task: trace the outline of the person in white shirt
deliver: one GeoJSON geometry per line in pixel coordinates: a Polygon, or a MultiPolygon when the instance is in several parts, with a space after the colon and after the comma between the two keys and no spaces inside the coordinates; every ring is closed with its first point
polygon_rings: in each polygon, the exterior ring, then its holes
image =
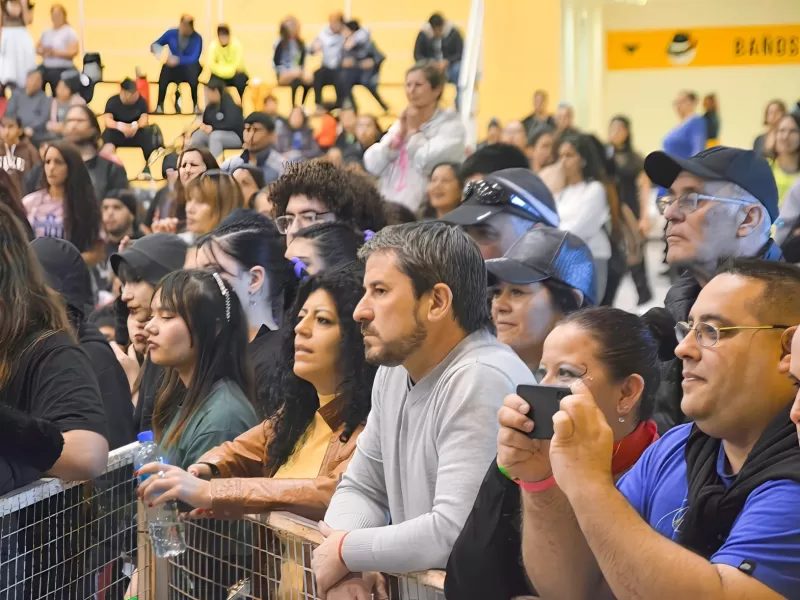
{"type": "Polygon", "coordinates": [[[598,300],[604,297],[608,274],[608,263],[611,256],[611,246],[608,234],[610,211],[605,187],[602,182],[603,168],[600,159],[584,135],[567,135],[561,142],[558,152],[559,160],[565,176],[565,187],[557,196],[556,203],[560,220],[560,228],[576,235],[584,241],[592,253],[595,269],[598,300]]]}

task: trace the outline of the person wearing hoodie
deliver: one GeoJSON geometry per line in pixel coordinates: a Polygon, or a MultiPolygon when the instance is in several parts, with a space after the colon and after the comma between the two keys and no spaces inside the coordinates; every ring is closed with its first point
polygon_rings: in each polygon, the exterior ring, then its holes
{"type": "Polygon", "coordinates": [[[111,256],[110,263],[115,274],[123,284],[121,295],[118,304],[118,318],[117,339],[112,348],[131,383],[134,403],[134,425],[137,432],[152,430],[152,413],[156,395],[164,370],[146,360],[140,369],[133,343],[126,352],[120,347],[128,344],[128,317],[132,316],[140,323],[147,322],[151,314],[150,303],[157,284],[167,274],[182,269],[186,258],[187,244],[174,234],[154,233],[135,241],[121,252],[111,256]]]}
{"type": "Polygon", "coordinates": [[[202,123],[192,136],[192,145],[204,147],[208,147],[211,153],[216,157],[221,156],[224,150],[241,148],[244,123],[242,109],[225,89],[225,83],[219,79],[212,79],[205,86],[206,107],[202,119],[202,123]]]}
{"type": "Polygon", "coordinates": [[[376,46],[368,30],[361,27],[358,21],[352,20],[346,23],[344,32],[345,40],[338,94],[343,106],[350,103],[356,111],[357,106],[351,91],[355,85],[361,85],[369,91],[385,112],[389,112],[389,107],[378,91],[379,74],[381,66],[386,57],[376,46]]]}
{"type": "Polygon", "coordinates": [[[50,116],[53,99],[45,94],[43,90],[43,79],[41,70],[37,68],[28,73],[24,89],[16,89],[12,95],[7,105],[5,115],[12,117],[18,117],[24,128],[25,135],[37,146],[47,135],[46,125],[50,116]]]}
{"type": "Polygon", "coordinates": [[[457,112],[442,110],[439,106],[445,80],[439,68],[432,64],[418,64],[411,68],[406,75],[405,91],[409,104],[379,143],[373,145],[364,153],[365,170],[379,178],[380,191],[387,200],[402,204],[413,212],[417,211],[424,200],[429,177],[435,166],[444,162],[461,163],[466,156],[466,131],[457,112]]]}
{"type": "Polygon", "coordinates": [[[277,133],[276,150],[282,154],[285,160],[293,162],[316,158],[322,154],[311,128],[308,123],[308,119],[302,107],[296,106],[292,110],[287,121],[279,123],[276,129],[277,133]]]}
{"type": "MultiPolygon", "coordinates": [[[[453,23],[446,21],[440,13],[434,13],[420,31],[417,37],[414,49],[414,58],[417,63],[424,62],[433,62],[446,76],[449,81],[458,87],[464,43],[462,35],[453,23]]],[[[460,95],[460,90],[457,90],[456,106],[459,107],[460,95]]]]}
{"type": "Polygon", "coordinates": [[[217,39],[211,42],[208,53],[209,61],[210,81],[221,80],[224,85],[235,87],[242,101],[249,79],[244,62],[244,54],[243,47],[239,39],[231,35],[230,26],[221,23],[217,28],[217,39]]]}
{"type": "Polygon", "coordinates": [[[327,86],[336,86],[337,92],[336,107],[341,107],[342,98],[338,96],[338,85],[345,39],[343,14],[337,11],[329,15],[329,25],[323,28],[307,49],[308,53],[313,55],[322,52],[322,64],[319,69],[314,72],[313,81],[316,103],[319,109],[322,104],[322,89],[327,86]]]}
{"type": "Polygon", "coordinates": [[[278,179],[283,173],[284,158],[277,150],[275,145],[276,137],[276,121],[269,115],[263,112],[253,112],[244,120],[243,147],[244,151],[238,156],[228,159],[219,167],[224,171],[232,174],[242,166],[247,165],[257,167],[262,171],[265,183],[270,183],[278,179]]]}
{"type": "Polygon", "coordinates": [[[133,442],[136,435],[133,422],[133,412],[130,400],[130,390],[125,373],[105,337],[87,318],[94,306],[91,274],[76,247],[65,240],[51,237],[35,239],[31,246],[43,269],[48,286],[61,295],[66,305],[70,323],[77,334],[78,344],[87,356],[96,375],[108,423],[108,437],[109,449],[113,450],[133,442]]]}

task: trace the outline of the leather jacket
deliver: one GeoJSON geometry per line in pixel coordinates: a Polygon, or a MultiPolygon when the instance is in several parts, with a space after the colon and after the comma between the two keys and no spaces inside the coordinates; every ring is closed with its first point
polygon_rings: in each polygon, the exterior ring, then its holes
{"type": "Polygon", "coordinates": [[[312,479],[274,479],[267,469],[267,450],[273,435],[272,421],[268,420],[233,440],[213,449],[202,456],[197,462],[211,466],[213,472],[211,483],[212,508],[215,518],[238,519],[245,515],[274,511],[288,511],[313,520],[318,520],[323,518],[337,485],[356,449],[356,439],[364,427],[360,425],[345,444],[339,440],[345,426],[339,416],[342,412],[341,399],[337,399],[318,410],[333,431],[317,477],[312,479]]]}

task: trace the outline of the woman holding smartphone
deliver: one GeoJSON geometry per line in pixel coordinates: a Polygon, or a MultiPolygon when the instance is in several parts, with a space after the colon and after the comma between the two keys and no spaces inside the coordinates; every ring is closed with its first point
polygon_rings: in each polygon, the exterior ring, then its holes
{"type": "MultiPolygon", "coordinates": [[[[619,478],[633,466],[649,445],[658,439],[656,424],[650,419],[660,379],[659,362],[674,355],[676,341],[671,317],[661,309],[652,309],[643,318],[615,308],[600,307],[582,310],[566,316],[548,335],[542,348],[540,364],[535,374],[539,384],[568,388],[580,380],[591,390],[598,405],[614,432],[615,446],[612,468],[615,478],[619,478]]],[[[528,582],[520,558],[521,536],[519,484],[505,476],[499,457],[487,474],[473,509],[449,559],[445,587],[446,596],[468,600],[490,598],[503,600],[536,594],[528,582]]]]}

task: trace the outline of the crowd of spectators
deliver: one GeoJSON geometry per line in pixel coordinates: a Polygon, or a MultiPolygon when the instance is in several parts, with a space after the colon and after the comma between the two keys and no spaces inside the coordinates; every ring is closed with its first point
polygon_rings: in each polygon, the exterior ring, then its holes
{"type": "MultiPolygon", "coordinates": [[[[472,153],[459,115],[441,105],[445,84],[458,80],[463,42],[457,29],[436,13],[420,33],[405,81],[406,106],[384,134],[376,117],[357,113],[351,88],[360,82],[377,95],[378,52],[367,29],[336,14],[308,46],[294,17],[283,20],[275,50],[277,81],[303,95],[335,87],[338,122],[329,140],[313,130],[300,102],[282,118],[274,99],[245,117],[241,102],[248,80],[241,44],[223,24],[209,51],[211,73],[200,118],[198,88],[202,42],[189,15],[152,46],[163,61],[156,112],[162,112],[169,83],[188,82],[199,124],[180,151],[163,158],[164,188],[143,202],[114,155],[116,147],[136,146],[148,157],[160,144],[136,81],[126,79],[104,109],[104,130],[57,62],[24,72],[0,125],[0,485],[4,494],[46,475],[74,481],[98,477],[106,467],[108,452],[151,430],[167,462],[142,466],[138,495],[149,505],[178,500],[187,518],[238,519],[247,514],[283,510],[317,521],[324,540],[310,559],[318,596],[367,599],[383,589],[382,574],[444,569],[447,598],[796,597],[800,582],[800,442],[800,337],[800,270],[791,257],[800,224],[800,120],[775,101],[766,110],[766,133],[749,149],[713,145],[709,126],[720,122],[697,113],[698,96],[685,90],[674,101],[680,123],[664,138],[664,149],[641,156],[633,145],[631,121],[621,114],[611,120],[606,142],[578,127],[572,107],[562,102],[551,115],[546,91],[534,93],[532,114],[520,120],[491,120],[486,141],[472,153]],[[665,298],[656,298],[644,264],[655,211],[665,218],[666,263],[675,277],[665,298]],[[616,293],[627,271],[637,284],[638,312],[614,309],[616,293]],[[305,55],[322,53],[320,70],[306,72],[305,55]]],[[[297,548],[282,544],[281,592],[297,583],[297,548]]],[[[24,27],[28,5],[5,1],[3,28],[24,27]]],[[[73,48],[66,32],[41,47],[73,48]]],[[[53,25],[67,21],[54,6],[53,25]]]]}

